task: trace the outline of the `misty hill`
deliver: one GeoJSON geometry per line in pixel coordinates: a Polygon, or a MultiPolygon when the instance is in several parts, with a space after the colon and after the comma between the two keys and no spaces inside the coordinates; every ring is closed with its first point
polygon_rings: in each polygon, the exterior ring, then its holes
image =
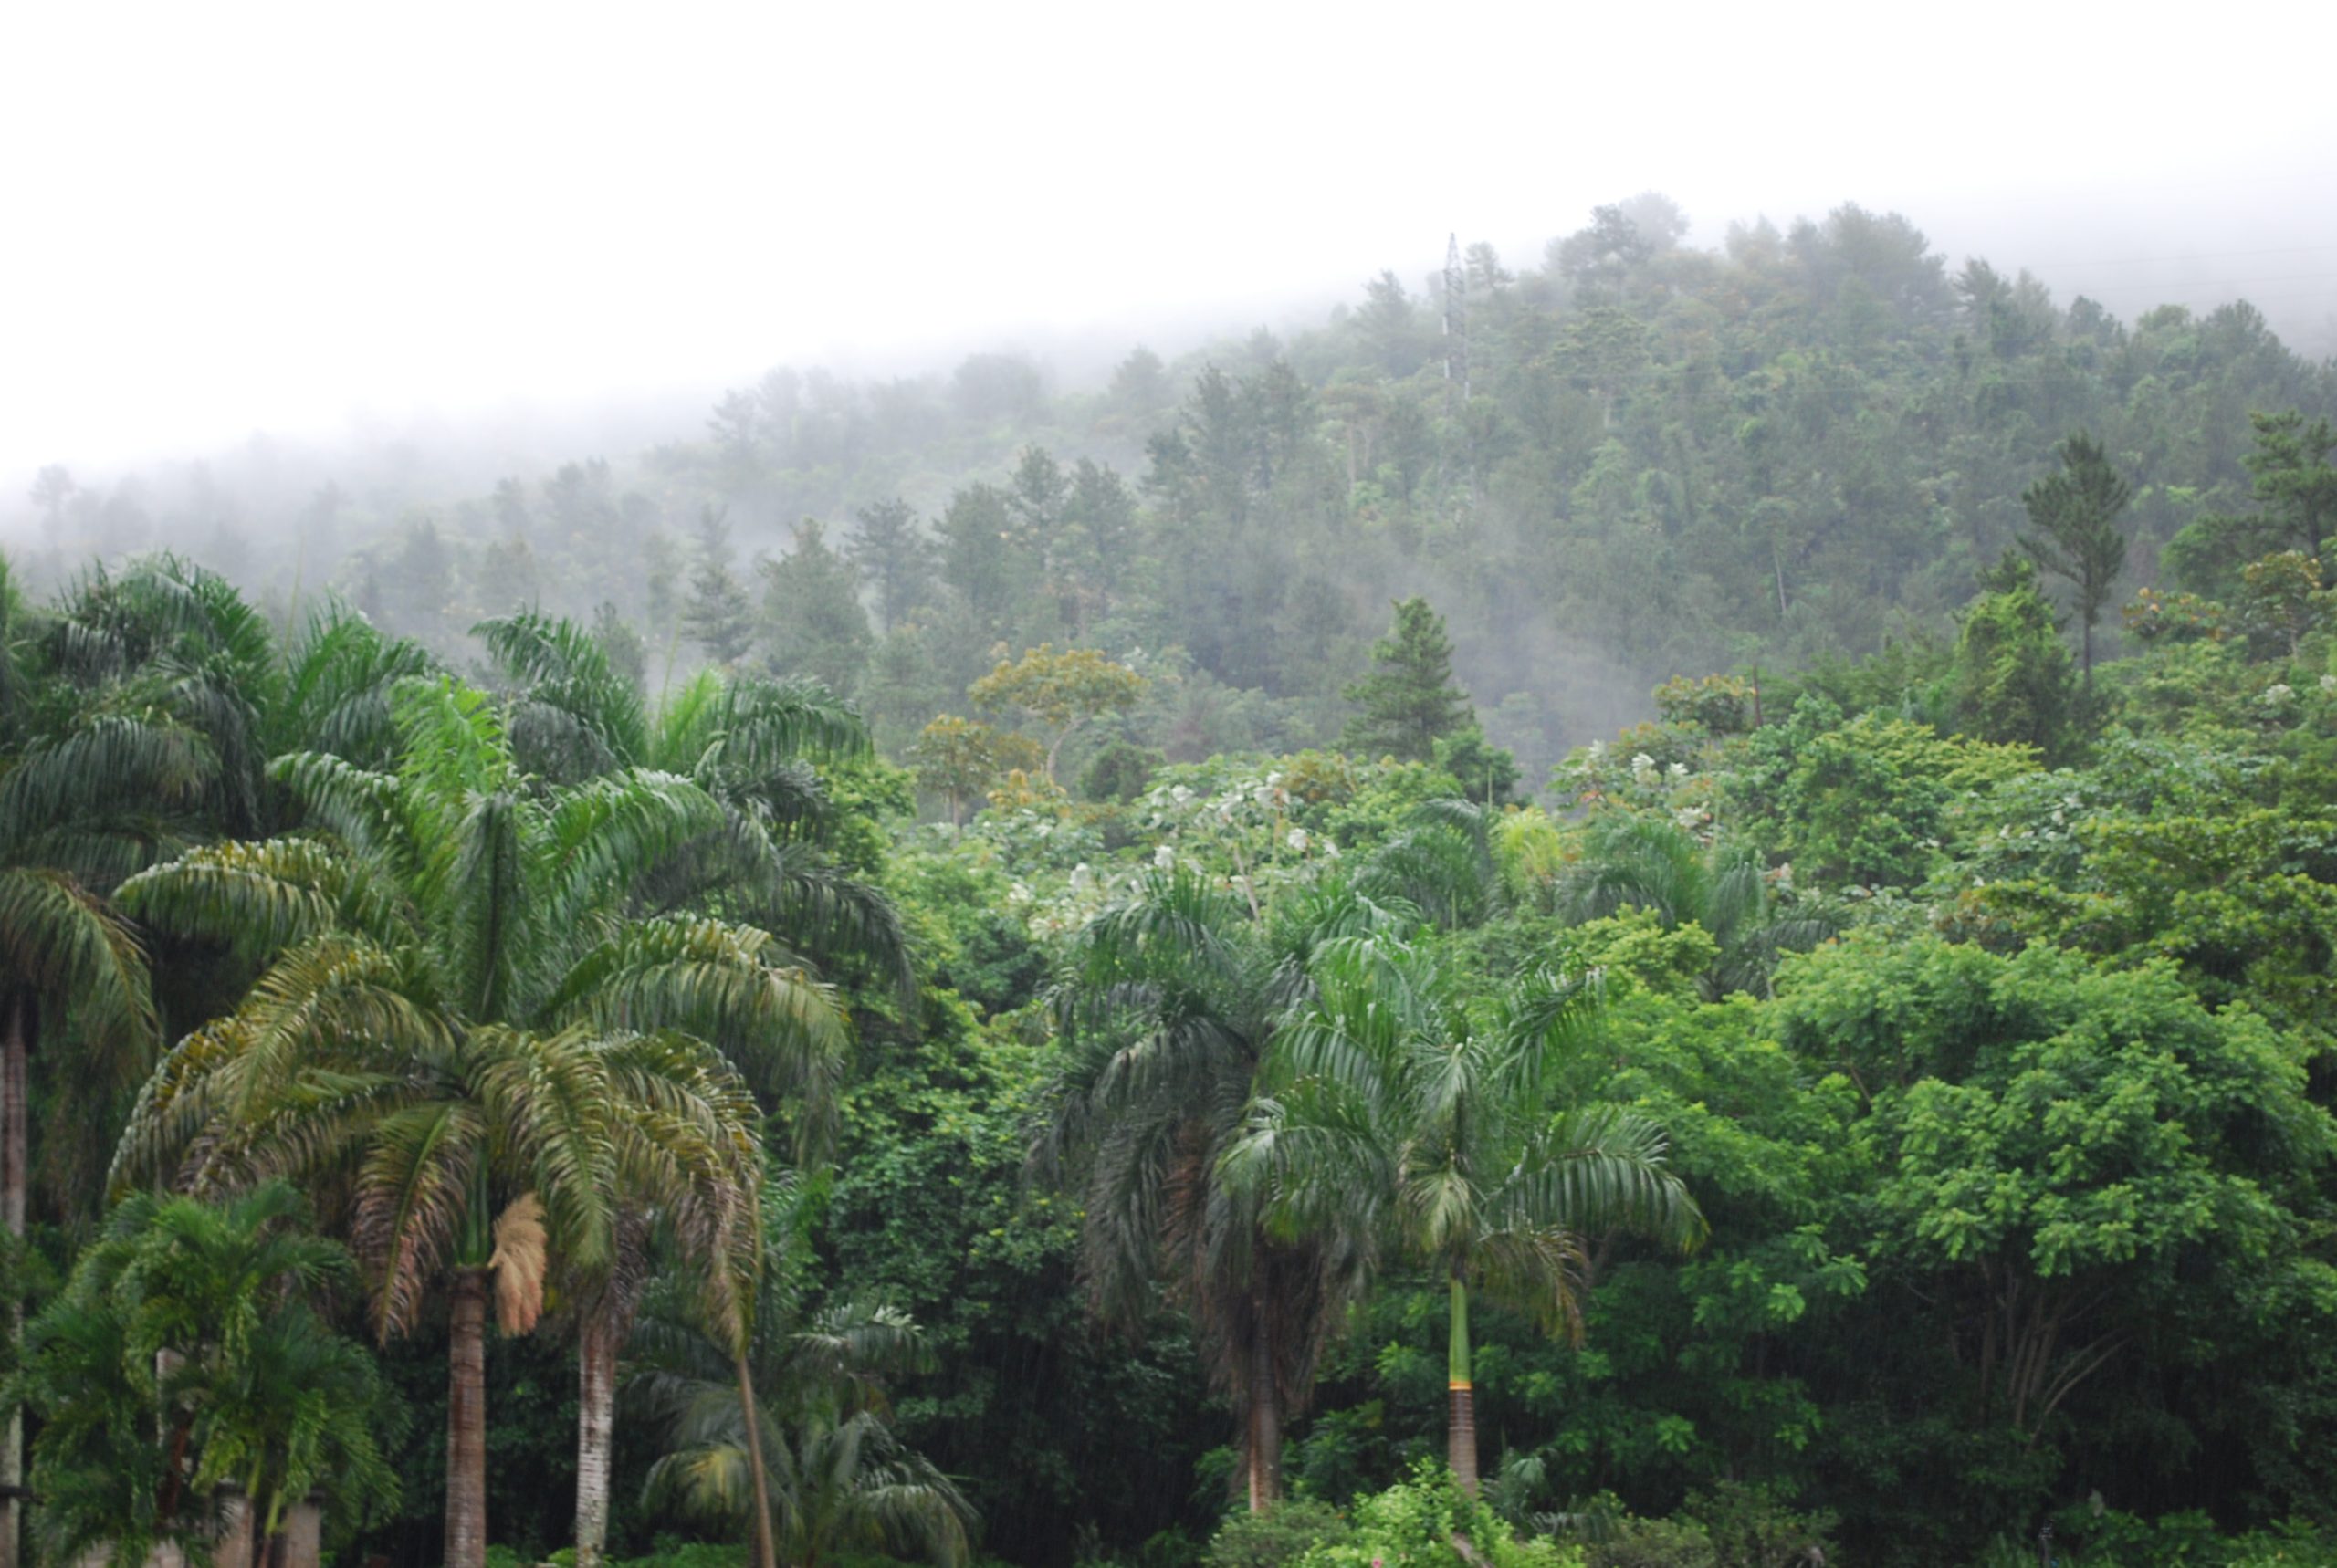
{"type": "Polygon", "coordinates": [[[630,449],[547,451],[542,443],[405,442],[338,456],[261,443],[208,464],[86,488],[53,469],[34,488],[36,577],[85,557],[166,545],[199,553],[278,606],[331,586],[389,627],[458,650],[475,619],[528,602],[632,629],[648,675],[717,654],[823,678],[854,695],[896,747],[1007,651],[1048,642],[1097,646],[1163,679],[1137,737],[1174,758],[1328,742],[1391,600],[1422,593],[1450,622],[1458,669],[1493,739],[1517,750],[1530,782],[1568,746],[1644,714],[1649,687],[1676,672],[1792,666],[1941,636],[2024,522],[2020,497],[2069,432],[2091,430],[2133,484],[2135,547],[2112,605],[2157,580],[2161,549],[2199,514],[2245,508],[2250,410],[2337,413],[2337,370],[2300,359],[2243,303],[2201,317],[2171,306],[2129,319],[1977,259],[1953,267],[1907,219],[1842,206],[1822,221],[1735,227],[1717,252],[1683,247],[1684,219],[1652,194],[1605,209],[1525,266],[1475,246],[1420,288],[1385,272],[1316,326],[1228,339],[1169,360],[1137,348],[1101,387],[1054,387],[1041,365],[1010,352],[972,356],[948,374],[863,382],[784,368],[722,397],[699,425],[630,449]]]}

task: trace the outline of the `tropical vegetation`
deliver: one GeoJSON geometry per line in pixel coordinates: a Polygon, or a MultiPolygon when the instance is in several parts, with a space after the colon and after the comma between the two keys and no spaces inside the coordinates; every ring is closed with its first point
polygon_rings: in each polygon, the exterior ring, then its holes
{"type": "Polygon", "coordinates": [[[1697,252],[1661,198],[1636,198],[1519,269],[1481,246],[1423,298],[1390,277],[1319,329],[1125,360],[1106,388],[1064,392],[1011,355],[887,385],[781,371],[721,401],[702,439],[428,493],[384,464],[231,526],[297,531],[303,577],[149,550],[174,490],[39,482],[55,534],[0,578],[0,1216],[8,1233],[0,1563],[302,1551],[312,1497],[336,1561],[1099,1565],[1741,1565],[2337,1563],[2337,377],[2290,352],[2247,308],[2120,319],[1973,260],[1953,272],[1905,220],[1851,209],[1697,252]]]}

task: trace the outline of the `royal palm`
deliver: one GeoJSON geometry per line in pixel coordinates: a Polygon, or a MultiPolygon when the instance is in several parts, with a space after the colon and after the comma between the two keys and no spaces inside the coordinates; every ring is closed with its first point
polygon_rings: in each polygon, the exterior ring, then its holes
{"type": "Polygon", "coordinates": [[[695,1181],[717,1230],[738,1235],[757,1179],[748,1110],[722,1056],[747,1063],[771,1093],[822,1092],[833,1075],[844,1026],[832,998],[760,933],[698,919],[630,919],[623,914],[634,881],[724,820],[706,792],[674,776],[630,769],[566,788],[545,787],[520,772],[498,715],[482,695],[443,679],[403,684],[393,707],[403,755],[392,773],[309,752],[281,758],[269,769],[314,826],[297,835],[199,849],[124,884],[124,905],[159,927],[227,942],[261,969],[242,1006],[175,1046],[145,1088],[117,1156],[118,1179],[167,1177],[198,1186],[347,1172],[347,1217],[383,1334],[409,1326],[430,1291],[445,1287],[451,1319],[446,1562],[475,1568],[484,1556],[484,1330],[491,1286],[508,1322],[529,1321],[548,1249],[588,1270],[611,1255],[613,1191],[628,1161],[677,1193],[695,1181]]]}
{"type": "MultiPolygon", "coordinates": [[[[862,757],[871,747],[856,713],[817,685],[701,672],[652,711],[594,634],[566,620],[525,611],[476,626],[507,685],[506,708],[519,760],[553,781],[580,784],[645,766],[687,778],[720,808],[721,827],[674,848],[634,882],[635,910],[710,912],[780,934],[791,952],[824,960],[865,962],[907,990],[907,943],[893,904],[878,891],[835,868],[820,842],[834,814],[813,764],[862,757]]],[[[604,1543],[615,1361],[626,1337],[646,1229],[638,1195],[627,1187],[619,1196],[630,1207],[613,1267],[580,1275],[579,1509],[576,1535],[579,1568],[595,1568],[604,1543]]],[[[829,1098],[813,1094],[798,1102],[792,1128],[798,1161],[825,1159],[833,1141],[829,1098]]],[[[742,1386],[752,1381],[743,1350],[733,1357],[742,1386]]],[[[759,1554],[769,1546],[768,1530],[757,1531],[759,1554]]]]}
{"type": "Polygon", "coordinates": [[[1150,1309],[1156,1279],[1194,1317],[1215,1383],[1231,1392],[1242,1418],[1241,1442],[1251,1508],[1263,1510],[1279,1495],[1281,1424],[1310,1394],[1315,1358],[1353,1282],[1338,1239],[1276,1238],[1265,1228],[1263,1199],[1221,1182],[1219,1159],[1240,1134],[1268,1043],[1284,1013],[1307,994],[1307,961],[1315,943],[1333,933],[1378,928],[1392,920],[1389,912],[1341,887],[1291,894],[1261,923],[1229,892],[1185,871],[1148,873],[1133,893],[1084,928],[1055,999],[1062,1057],[1049,1099],[1050,1120],[1035,1152],[1043,1164],[1064,1166],[1083,1184],[1083,1274],[1101,1316],[1135,1327],[1150,1309]]]}
{"type": "Polygon", "coordinates": [[[1701,1237],[1703,1222],[1683,1186],[1664,1166],[1665,1139],[1652,1124],[1618,1109],[1558,1112],[1546,1092],[1555,1058],[1585,1038],[1595,1019],[1595,994],[1584,982],[1537,973],[1476,1004],[1426,956],[1384,936],[1326,942],[1311,962],[1314,994],[1276,1035],[1263,1099],[1223,1159],[1226,1184],[1262,1201],[1284,1234],[1344,1240],[1366,1253],[1391,1246],[1441,1277],[1450,1294],[1449,1462],[1464,1487],[1476,1490],[1477,1466],[1469,1310],[1472,1290],[1523,1311],[1545,1330],[1579,1335],[1586,1236],[1619,1228],[1684,1248],[1701,1237]]]}
{"type": "Polygon", "coordinates": [[[865,962],[905,988],[908,977],[907,942],[896,910],[878,890],[840,871],[822,842],[835,815],[816,765],[866,757],[873,747],[858,713],[815,683],[701,672],[651,708],[592,634],[566,620],[525,612],[475,626],[506,682],[515,748],[525,767],[556,781],[579,782],[631,768],[654,768],[686,778],[720,806],[723,830],[696,840],[642,880],[640,895],[659,908],[708,908],[781,935],[791,950],[815,960],[865,962]]]}

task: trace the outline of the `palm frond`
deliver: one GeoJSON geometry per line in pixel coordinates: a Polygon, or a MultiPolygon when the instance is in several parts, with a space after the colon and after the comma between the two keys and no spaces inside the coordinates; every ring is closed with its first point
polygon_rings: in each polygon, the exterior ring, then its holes
{"type": "Polygon", "coordinates": [[[550,1247],[544,1206],[534,1192],[525,1192],[506,1206],[493,1225],[493,1250],[487,1263],[494,1277],[495,1302],[498,1330],[506,1335],[523,1335],[532,1331],[542,1312],[550,1261],[550,1247]]]}
{"type": "Polygon", "coordinates": [[[73,1006],[84,1029],[109,1040],[145,1046],[154,1039],[156,1027],[145,957],[131,928],[101,902],[61,873],[20,867],[0,870],[0,957],[12,976],[51,999],[73,1006]]]}
{"type": "Polygon", "coordinates": [[[1682,1181],[1666,1166],[1668,1140],[1661,1126],[1635,1113],[1614,1106],[1594,1106],[1562,1114],[1531,1140],[1520,1166],[1525,1174],[1510,1185],[1504,1220],[1561,1227],[1582,1231],[1618,1229],[1642,1236],[1682,1251],[1699,1245],[1707,1230],[1702,1215],[1682,1181]]]}
{"type": "Polygon", "coordinates": [[[775,945],[768,934],[717,921],[674,918],[631,925],[576,965],[547,1002],[548,1016],[563,1016],[581,1009],[607,1030],[645,1032],[671,1029],[696,1035],[720,1049],[767,1093],[796,1096],[813,1111],[818,1123],[800,1129],[816,1146],[827,1136],[826,1119],[849,1045],[845,1013],[834,993],[803,969],[771,961],[775,945]]]}
{"type": "Polygon", "coordinates": [[[501,1168],[531,1184],[563,1249],[575,1266],[590,1272],[606,1263],[613,1224],[613,1160],[608,1127],[613,1112],[608,1074],[595,1039],[581,1030],[543,1033],[491,1027],[474,1028],[461,1057],[466,1103],[477,1107],[483,1124],[495,1130],[494,1153],[501,1168]]]}
{"type": "Polygon", "coordinates": [[[1540,1331],[1579,1343],[1583,1336],[1582,1301],[1588,1290],[1588,1257],[1579,1234],[1562,1227],[1533,1227],[1516,1229],[1493,1229],[1477,1238],[1470,1252],[1474,1277],[1487,1296],[1526,1314],[1540,1331]]]}
{"type": "Polygon", "coordinates": [[[474,1163],[484,1157],[485,1124],[475,1108],[457,1101],[439,1101],[414,1106],[379,1119],[370,1129],[367,1152],[360,1168],[351,1230],[352,1248],[374,1279],[373,1318],[383,1339],[412,1325],[427,1287],[449,1252],[470,1200],[474,1163]]]}
{"type": "Polygon", "coordinates": [[[412,873],[403,820],[405,794],[397,775],[362,768],[337,756],[320,752],[297,752],[279,757],[268,768],[269,778],[288,789],[310,820],[359,855],[394,868],[401,878],[412,873]]]}
{"type": "Polygon", "coordinates": [[[788,763],[808,758],[836,759],[867,755],[873,747],[866,728],[856,709],[816,681],[733,677],[723,689],[718,714],[718,733],[697,757],[695,769],[712,768],[748,777],[768,773],[788,763]]]}
{"type": "Polygon", "coordinates": [[[431,847],[416,901],[444,922],[436,935],[456,998],[468,1016],[482,1020],[502,1020],[516,1015],[530,994],[529,975],[540,960],[540,944],[548,936],[530,894],[528,809],[513,792],[499,790],[471,793],[447,835],[431,847]]]}
{"type": "Polygon", "coordinates": [[[605,905],[690,841],[723,830],[726,819],[720,806],[695,783],[671,774],[634,770],[591,780],[562,792],[552,807],[547,825],[548,864],[540,895],[546,917],[555,928],[577,921],[585,910],[605,905]]]}
{"type": "Polygon", "coordinates": [[[162,715],[148,714],[102,714],[64,736],[35,747],[0,779],[0,843],[15,845],[61,823],[82,821],[126,805],[136,814],[192,801],[215,767],[215,759],[199,735],[162,715]]]}
{"type": "Polygon", "coordinates": [[[284,694],[277,703],[264,706],[266,748],[271,756],[303,750],[341,758],[364,769],[393,766],[398,739],[391,706],[391,693],[403,681],[427,675],[432,665],[427,652],[410,639],[390,639],[337,599],[330,597],[309,612],[288,655],[284,694]]]}
{"type": "Polygon", "coordinates": [[[379,934],[393,917],[386,894],[348,857],[315,838],[283,838],[258,842],[225,842],[192,850],[168,864],[141,873],[122,884],[116,900],[126,912],[173,934],[224,941],[243,956],[265,958],[278,950],[337,928],[379,934]]]}
{"type": "Polygon", "coordinates": [[[565,756],[575,768],[562,776],[579,779],[613,767],[639,765],[647,759],[650,738],[647,719],[638,692],[612,668],[604,648],[588,630],[566,619],[526,611],[477,622],[471,631],[487,643],[490,658],[521,693],[510,727],[522,756],[540,747],[545,755],[565,756]]]}

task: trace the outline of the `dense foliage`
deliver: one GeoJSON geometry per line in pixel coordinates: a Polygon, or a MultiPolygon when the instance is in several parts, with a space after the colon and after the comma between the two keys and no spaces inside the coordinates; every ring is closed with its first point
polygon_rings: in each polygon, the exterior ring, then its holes
{"type": "MultiPolygon", "coordinates": [[[[1692,253],[1663,203],[1641,199],[1514,276],[1482,247],[1435,306],[1466,329],[1465,371],[1447,380],[1441,321],[1390,277],[1320,330],[1168,365],[1139,350],[1102,394],[1055,396],[1019,361],[978,356],[945,386],[777,374],[718,408],[707,437],[379,523],[381,497],[320,496],[306,515],[309,578],[244,591],[183,558],[131,556],[27,595],[0,580],[0,1175],[38,1554],[204,1536],[237,1484],[269,1530],[313,1486],[341,1550],[428,1563],[537,1558],[938,1563],[1727,1565],[1823,1560],[1920,1568],[2033,1561],[2047,1525],[2064,1561],[2112,1564],[2337,1561],[2337,644],[2331,372],[2297,362],[2246,308],[2121,322],[1975,262],[1953,275],[1904,222],[1856,211],[1692,253]]],[[[137,539],[123,501],[46,484],[55,511],[137,539]]]]}

